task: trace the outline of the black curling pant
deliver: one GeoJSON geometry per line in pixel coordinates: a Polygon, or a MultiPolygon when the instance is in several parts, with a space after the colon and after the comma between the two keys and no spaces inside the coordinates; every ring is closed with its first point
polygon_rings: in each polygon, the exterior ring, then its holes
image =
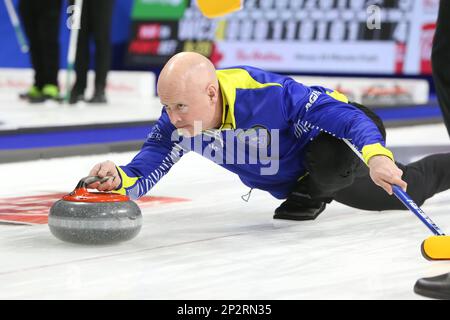
{"type": "MultiPolygon", "coordinates": [[[[309,175],[304,182],[312,199],[316,199],[328,202],[334,200],[355,208],[374,211],[407,209],[394,195],[390,196],[380,187],[374,184],[369,174],[369,170],[366,166],[343,141],[335,138],[328,134],[320,134],[308,147],[305,159],[309,175]]],[[[403,179],[408,185],[407,192],[418,205],[422,205],[424,201],[435,194],[450,189],[450,153],[429,155],[418,161],[406,165],[395,163],[403,172],[403,179]]],[[[385,137],[385,131],[382,122],[373,112],[363,106],[351,103],[366,113],[377,125],[385,137]]]]}
{"type": "Polygon", "coordinates": [[[432,68],[433,78],[435,85],[436,92],[447,130],[450,136],[450,40],[450,1],[446,0],[441,0],[440,3],[436,29],[433,42],[432,53],[432,68]]]}
{"type": "MultiPolygon", "coordinates": [[[[408,183],[407,192],[412,199],[420,206],[429,198],[435,194],[450,189],[450,153],[446,153],[427,156],[420,160],[406,165],[396,163],[399,168],[403,171],[403,180],[408,183]]],[[[367,174],[361,177],[357,177],[352,185],[337,192],[334,199],[339,202],[355,208],[374,211],[407,209],[394,195],[390,196],[380,187],[374,184],[368,173],[367,168],[367,174]]]]}
{"type": "Polygon", "coordinates": [[[47,84],[58,85],[57,78],[59,67],[59,35],[60,15],[62,0],[21,0],[18,7],[20,16],[27,36],[30,48],[30,55],[31,61],[34,71],[34,85],[40,89],[47,84]]]}
{"type": "Polygon", "coordinates": [[[78,35],[77,50],[75,64],[75,69],[77,78],[74,90],[78,93],[83,93],[87,85],[87,73],[89,68],[90,56],[90,38],[92,35],[95,45],[95,91],[100,93],[105,90],[107,75],[110,68],[111,58],[111,40],[110,42],[112,16],[114,5],[114,0],[93,0],[89,1],[84,1],[81,16],[81,23],[78,35]]]}

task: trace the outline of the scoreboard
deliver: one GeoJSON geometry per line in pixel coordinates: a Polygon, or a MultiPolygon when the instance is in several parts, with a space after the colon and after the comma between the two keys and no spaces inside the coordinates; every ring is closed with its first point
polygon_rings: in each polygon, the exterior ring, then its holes
{"type": "Polygon", "coordinates": [[[371,74],[424,75],[431,73],[430,57],[439,0],[245,0],[243,8],[239,11],[217,19],[209,19],[202,15],[194,0],[135,0],[132,16],[133,25],[128,48],[127,64],[134,67],[161,66],[174,54],[181,51],[194,51],[209,57],[217,67],[240,65],[250,65],[274,71],[285,72],[371,74]]]}

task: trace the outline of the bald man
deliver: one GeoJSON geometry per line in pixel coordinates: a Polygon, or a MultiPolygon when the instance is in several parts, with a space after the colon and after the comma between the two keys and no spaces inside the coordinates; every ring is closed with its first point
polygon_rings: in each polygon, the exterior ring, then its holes
{"type": "Polygon", "coordinates": [[[392,184],[398,185],[409,192],[413,199],[420,204],[433,195],[450,187],[450,158],[448,154],[430,156],[406,166],[394,162],[393,154],[385,146],[385,129],[380,119],[368,109],[356,103],[349,103],[346,97],[338,92],[318,86],[308,87],[288,77],[271,73],[252,67],[242,66],[217,70],[207,58],[195,53],[181,53],[172,57],[163,68],[158,80],[157,90],[163,109],[159,119],[152,129],[141,150],[130,163],[124,166],[117,166],[111,161],[99,163],[90,171],[90,175],[113,176],[107,182],[90,185],[101,191],[114,191],[136,199],[144,195],[164,176],[183,154],[190,151],[197,152],[238,175],[246,186],[267,191],[277,199],[286,199],[275,211],[274,218],[296,220],[315,219],[331,201],[335,200],[354,207],[369,210],[406,209],[392,194],[392,184]],[[361,151],[368,169],[342,140],[347,138],[361,151]]]}

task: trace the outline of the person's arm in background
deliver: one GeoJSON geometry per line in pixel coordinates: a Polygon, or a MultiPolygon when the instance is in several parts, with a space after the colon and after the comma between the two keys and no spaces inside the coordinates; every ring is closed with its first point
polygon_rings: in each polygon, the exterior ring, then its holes
{"type": "Polygon", "coordinates": [[[441,0],[439,4],[439,10],[436,25],[436,30],[434,35],[431,58],[432,66],[432,72],[436,93],[443,116],[443,119],[449,135],[450,135],[450,61],[449,57],[450,53],[450,1],[441,0]]]}

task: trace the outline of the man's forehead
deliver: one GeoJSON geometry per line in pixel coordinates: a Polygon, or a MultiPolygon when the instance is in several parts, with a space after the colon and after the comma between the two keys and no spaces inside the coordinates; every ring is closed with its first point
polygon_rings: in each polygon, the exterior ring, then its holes
{"type": "Polygon", "coordinates": [[[158,91],[158,95],[161,103],[166,104],[188,104],[197,98],[199,94],[198,90],[190,86],[174,88],[171,90],[167,90],[170,88],[162,88],[158,91]]]}
{"type": "Polygon", "coordinates": [[[174,95],[168,96],[160,95],[159,97],[161,104],[166,105],[185,104],[189,104],[189,100],[187,97],[183,96],[178,96],[174,95]]]}
{"type": "Polygon", "coordinates": [[[166,96],[170,95],[181,94],[186,88],[185,83],[176,79],[168,80],[170,79],[167,79],[163,80],[159,80],[157,84],[157,91],[159,95],[163,95],[166,96]]]}
{"type": "Polygon", "coordinates": [[[165,104],[171,104],[180,103],[186,100],[186,96],[184,92],[184,91],[177,89],[173,88],[173,90],[158,90],[158,95],[160,99],[161,102],[165,104]]]}

